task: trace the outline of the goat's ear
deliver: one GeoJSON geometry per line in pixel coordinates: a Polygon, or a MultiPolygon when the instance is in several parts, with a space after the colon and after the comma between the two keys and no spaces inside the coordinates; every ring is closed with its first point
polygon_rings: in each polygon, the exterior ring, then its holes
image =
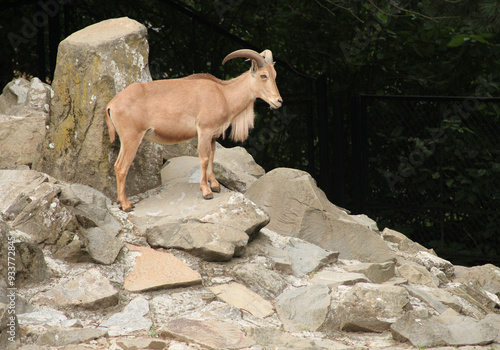
{"type": "Polygon", "coordinates": [[[252,62],[251,67],[251,72],[252,76],[254,76],[258,70],[258,65],[256,61],[254,60],[250,61],[252,62]]]}

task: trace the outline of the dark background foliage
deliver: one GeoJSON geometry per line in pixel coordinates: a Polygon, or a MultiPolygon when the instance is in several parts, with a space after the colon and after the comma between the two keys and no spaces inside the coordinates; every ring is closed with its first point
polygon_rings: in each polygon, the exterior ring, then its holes
{"type": "MultiPolygon", "coordinates": [[[[500,6],[498,1],[488,0],[421,1],[413,0],[317,0],[309,1],[287,0],[142,0],[79,1],[75,0],[4,0],[0,6],[0,82],[2,86],[17,76],[37,76],[49,83],[52,79],[59,42],[71,33],[104,19],[127,16],[141,22],[149,29],[150,69],[154,79],[173,78],[205,71],[225,80],[241,73],[249,67],[245,60],[234,60],[222,67],[221,61],[227,53],[239,48],[272,49],[277,63],[278,85],[286,103],[282,109],[272,112],[262,103],[257,104],[256,128],[244,145],[267,171],[283,165],[309,171],[333,202],[355,212],[366,212],[383,227],[395,228],[457,263],[497,262],[500,257],[500,218],[499,205],[500,151],[497,140],[500,129],[499,103],[496,99],[480,100],[469,98],[498,96],[500,76],[500,6]],[[456,99],[387,99],[365,95],[388,96],[463,96],[456,99]],[[470,101],[474,102],[470,110],[463,106],[470,101]]],[[[227,140],[221,140],[224,145],[233,145],[227,140]]]]}

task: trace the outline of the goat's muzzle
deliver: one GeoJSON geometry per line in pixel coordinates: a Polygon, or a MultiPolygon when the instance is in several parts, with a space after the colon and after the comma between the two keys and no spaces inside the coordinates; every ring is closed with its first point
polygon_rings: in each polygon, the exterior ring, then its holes
{"type": "Polygon", "coordinates": [[[277,109],[281,107],[283,102],[282,98],[278,98],[277,100],[269,102],[270,108],[275,109],[277,109]]]}

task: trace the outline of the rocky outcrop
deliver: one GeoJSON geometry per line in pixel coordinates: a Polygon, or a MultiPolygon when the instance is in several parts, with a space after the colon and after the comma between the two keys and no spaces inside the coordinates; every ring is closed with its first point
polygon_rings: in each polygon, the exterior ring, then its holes
{"type": "MultiPolygon", "coordinates": [[[[110,144],[104,117],[104,109],[107,103],[120,91],[133,82],[145,82],[151,80],[148,65],[148,55],[147,30],[142,24],[127,18],[119,18],[104,21],[85,28],[71,35],[60,43],[52,88],[55,93],[50,105],[50,116],[47,123],[47,131],[41,152],[41,159],[34,164],[34,168],[63,180],[89,185],[114,198],[116,192],[115,177],[113,171],[113,165],[119,150],[119,142],[110,144]]],[[[128,175],[127,190],[130,195],[146,191],[159,185],[162,160],[161,149],[155,145],[146,142],[141,145],[135,161],[128,175]]]]}
{"type": "MultiPolygon", "coordinates": [[[[244,193],[248,188],[252,184],[265,173],[263,168],[256,164],[250,154],[242,147],[226,148],[217,143],[214,162],[214,172],[219,182],[228,189],[244,193]]],[[[184,182],[187,180],[191,183],[199,183],[200,179],[200,162],[198,157],[190,156],[170,157],[168,162],[161,172],[162,184],[184,182]]]]}
{"type": "MultiPolygon", "coordinates": [[[[317,349],[346,348],[334,340],[344,337],[353,345],[359,331],[366,335],[359,348],[407,347],[404,342],[419,346],[459,346],[492,344],[497,341],[500,325],[499,268],[491,265],[468,268],[456,266],[409,241],[401,252],[398,245],[405,240],[400,233],[383,234],[368,226],[365,217],[361,223],[343,211],[336,220],[349,224],[354,243],[357,233],[378,236],[395,259],[372,263],[373,255],[357,252],[358,259],[344,259],[342,254],[351,250],[350,245],[338,245],[339,251],[328,250],[331,241],[314,244],[307,240],[271,230],[273,207],[259,206],[242,194],[225,189],[209,202],[201,198],[197,184],[184,180],[164,185],[135,198],[135,210],[129,213],[122,212],[102,193],[87,186],[67,184],[42,173],[26,170],[2,170],[0,175],[2,223],[0,227],[5,241],[14,240],[16,247],[24,242],[34,249],[21,260],[38,262],[19,269],[15,280],[19,281],[18,300],[24,300],[17,317],[19,330],[40,347],[99,341],[104,347],[149,346],[153,343],[144,339],[149,333],[161,337],[155,345],[164,347],[195,343],[199,349],[252,348],[256,343],[307,350],[312,342],[317,349]],[[75,241],[73,255],[82,259],[53,260],[57,253],[75,241]],[[365,347],[366,339],[375,337],[380,333],[385,339],[383,345],[365,347]],[[46,227],[37,231],[31,229],[35,223],[46,227]],[[223,246],[231,246],[228,254],[222,254],[223,246]],[[91,254],[93,243],[101,253],[91,254]],[[243,239],[232,241],[233,234],[241,235],[243,239]],[[103,257],[112,252],[113,257],[106,261],[103,257]],[[99,232],[93,239],[89,231],[99,232]]],[[[302,172],[309,186],[284,185],[283,193],[294,192],[298,198],[311,198],[311,193],[322,193],[302,172]]],[[[302,222],[287,226],[291,232],[300,232],[302,222]]],[[[282,173],[295,173],[290,169],[281,169],[282,173]]],[[[266,174],[253,184],[265,179],[266,174]]]]}
{"type": "Polygon", "coordinates": [[[19,166],[24,165],[30,166],[39,159],[39,148],[44,139],[46,130],[45,124],[49,111],[50,101],[53,95],[53,91],[49,85],[42,82],[38,78],[34,78],[30,81],[22,78],[19,78],[6,85],[0,97],[0,147],[2,151],[0,154],[0,169],[13,169],[19,166]]]}
{"type": "Polygon", "coordinates": [[[317,186],[313,178],[308,174],[302,171],[291,169],[278,168],[271,171],[252,184],[245,194],[251,200],[266,210],[271,217],[271,221],[267,228],[280,234],[300,238],[329,250],[340,252],[340,259],[355,259],[364,262],[382,262],[394,259],[394,255],[378,234],[348,215],[345,211],[337,207],[328,201],[325,195],[317,186]]]}

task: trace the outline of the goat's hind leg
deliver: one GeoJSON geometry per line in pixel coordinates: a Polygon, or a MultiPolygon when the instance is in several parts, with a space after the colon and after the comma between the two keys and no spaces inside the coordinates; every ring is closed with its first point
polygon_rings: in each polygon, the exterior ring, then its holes
{"type": "Polygon", "coordinates": [[[127,198],[125,189],[126,179],[128,172],[137,152],[139,146],[142,140],[143,135],[139,134],[139,135],[130,134],[128,137],[120,138],[121,145],[118,157],[114,165],[117,183],[117,201],[121,206],[123,211],[130,211],[133,206],[131,202],[127,198]]]}
{"type": "Polygon", "coordinates": [[[211,146],[209,162],[207,171],[208,181],[210,183],[210,187],[212,191],[218,193],[221,191],[221,187],[219,182],[216,179],[214,171],[214,158],[216,147],[216,138],[212,138],[211,142],[211,146]]]}

